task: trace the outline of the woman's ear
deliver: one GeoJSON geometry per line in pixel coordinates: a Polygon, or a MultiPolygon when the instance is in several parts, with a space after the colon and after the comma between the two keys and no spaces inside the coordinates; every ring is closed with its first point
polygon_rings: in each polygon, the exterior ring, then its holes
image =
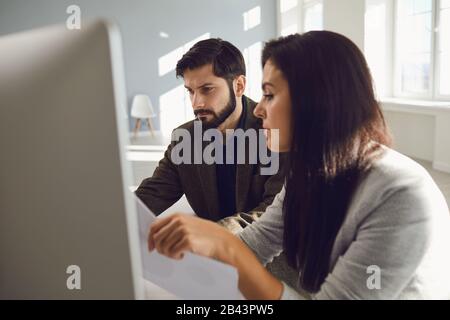
{"type": "Polygon", "coordinates": [[[243,96],[246,86],[246,77],[243,75],[241,75],[237,77],[234,82],[234,89],[236,97],[239,98],[243,96]]]}

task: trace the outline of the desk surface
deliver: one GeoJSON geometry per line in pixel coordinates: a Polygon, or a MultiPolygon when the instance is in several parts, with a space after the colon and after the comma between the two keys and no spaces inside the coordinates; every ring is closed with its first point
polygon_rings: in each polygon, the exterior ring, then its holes
{"type": "Polygon", "coordinates": [[[180,300],[180,299],[171,293],[148,281],[144,279],[143,278],[144,288],[144,295],[145,299],[152,300],[180,300]]]}

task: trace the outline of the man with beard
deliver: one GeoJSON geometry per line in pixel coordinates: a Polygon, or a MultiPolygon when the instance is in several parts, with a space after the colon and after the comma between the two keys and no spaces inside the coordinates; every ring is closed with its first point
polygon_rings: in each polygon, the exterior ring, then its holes
{"type": "MultiPolygon", "coordinates": [[[[275,196],[281,189],[284,181],[283,166],[285,155],[279,154],[279,171],[272,175],[261,175],[261,165],[259,158],[256,164],[249,163],[237,164],[236,159],[236,150],[224,151],[230,145],[225,136],[223,155],[234,155],[235,159],[226,159],[221,163],[206,164],[185,163],[175,164],[172,157],[172,150],[179,141],[172,141],[155,171],[152,177],[144,179],[136,191],[137,195],[157,216],[185,195],[190,205],[198,216],[217,222],[236,234],[244,227],[259,217],[272,202],[275,196]]],[[[244,59],[240,51],[229,42],[219,39],[208,39],[196,43],[178,62],[176,68],[177,77],[183,77],[185,87],[189,94],[196,120],[190,121],[177,128],[189,131],[191,137],[198,138],[194,134],[194,121],[201,121],[203,130],[216,128],[223,134],[229,129],[257,130],[262,129],[261,122],[253,114],[256,103],[244,95],[246,84],[244,59]]],[[[281,263],[281,270],[275,272],[277,276],[290,283],[296,279],[295,275],[287,275],[291,271],[285,263],[281,263]]],[[[248,142],[245,146],[247,153],[249,149],[248,142]]],[[[266,139],[257,134],[257,139],[266,139]]],[[[201,141],[203,148],[206,142],[201,141]]]]}

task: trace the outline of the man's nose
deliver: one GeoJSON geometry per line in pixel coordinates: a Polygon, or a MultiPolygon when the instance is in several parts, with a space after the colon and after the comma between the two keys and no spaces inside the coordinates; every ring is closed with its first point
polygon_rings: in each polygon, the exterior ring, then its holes
{"type": "Polygon", "coordinates": [[[202,108],[205,107],[205,103],[203,98],[202,96],[198,94],[194,94],[192,97],[192,105],[194,109],[202,108]]]}

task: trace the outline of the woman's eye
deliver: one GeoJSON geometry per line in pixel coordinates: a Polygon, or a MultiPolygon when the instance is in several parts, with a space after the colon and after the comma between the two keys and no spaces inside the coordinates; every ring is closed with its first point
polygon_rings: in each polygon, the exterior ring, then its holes
{"type": "Polygon", "coordinates": [[[269,101],[272,100],[273,96],[273,94],[265,94],[263,95],[265,99],[269,101]]]}

